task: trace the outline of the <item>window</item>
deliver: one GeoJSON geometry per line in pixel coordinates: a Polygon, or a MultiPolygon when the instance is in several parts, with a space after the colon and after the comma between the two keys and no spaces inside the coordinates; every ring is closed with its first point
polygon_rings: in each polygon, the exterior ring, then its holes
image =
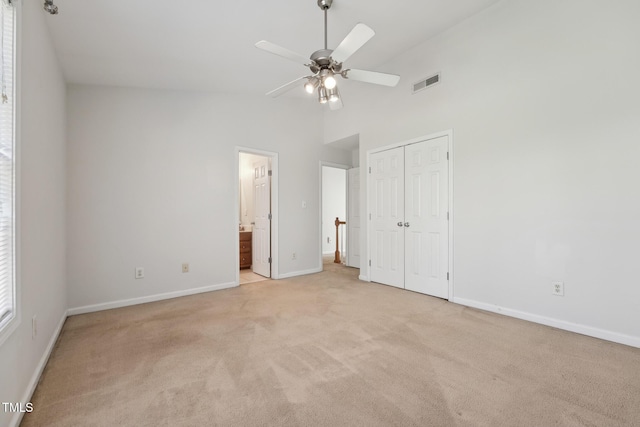
{"type": "Polygon", "coordinates": [[[9,324],[16,316],[15,257],[15,128],[14,82],[15,58],[15,10],[11,0],[0,0],[0,11],[1,15],[0,24],[0,81],[1,85],[0,106],[0,332],[4,331],[9,324]]]}

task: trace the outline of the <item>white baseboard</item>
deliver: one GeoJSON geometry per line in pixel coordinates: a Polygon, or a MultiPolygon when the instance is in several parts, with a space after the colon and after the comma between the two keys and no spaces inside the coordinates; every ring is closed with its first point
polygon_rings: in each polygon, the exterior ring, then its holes
{"type": "MultiPolygon", "coordinates": [[[[68,312],[66,310],[53,333],[45,350],[32,376],[22,399],[20,402],[26,403],[31,401],[31,399],[42,374],[57,340],[60,334],[65,321],[68,316],[68,312]]],[[[24,415],[24,412],[17,412],[9,424],[12,427],[18,427],[24,415]]]]}
{"type": "Polygon", "coordinates": [[[368,276],[363,275],[359,275],[359,280],[369,282],[371,281],[369,279],[368,276]]]}
{"type": "Polygon", "coordinates": [[[610,331],[570,322],[529,313],[472,300],[461,298],[453,298],[451,302],[458,304],[504,315],[573,332],[634,347],[640,348],[640,337],[637,337],[610,331]]]}
{"type": "Polygon", "coordinates": [[[203,293],[236,287],[239,285],[233,282],[209,286],[178,291],[135,298],[84,306],[68,309],[68,316],[88,313],[105,310],[135,305],[174,298],[202,293],[203,293]]]}
{"type": "Polygon", "coordinates": [[[311,274],[318,273],[322,271],[322,267],[318,267],[312,269],[300,271],[296,271],[282,274],[279,275],[278,279],[284,279],[299,276],[311,274]]]}

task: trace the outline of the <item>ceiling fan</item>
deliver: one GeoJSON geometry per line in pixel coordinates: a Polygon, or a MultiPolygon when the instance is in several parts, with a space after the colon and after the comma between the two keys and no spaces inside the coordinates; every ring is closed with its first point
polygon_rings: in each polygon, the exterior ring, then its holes
{"type": "Polygon", "coordinates": [[[347,79],[393,87],[398,84],[400,77],[396,75],[364,70],[344,68],[343,63],[375,35],[374,30],[362,23],[358,23],[338,46],[335,50],[327,49],[327,12],[334,0],[317,0],[317,4],[324,13],[324,48],[313,52],[309,59],[295,52],[264,40],[258,42],[255,46],[260,49],[296,62],[309,68],[311,74],[301,77],[267,93],[266,96],[277,97],[292,89],[305,80],[304,88],[310,95],[317,91],[318,99],[321,104],[329,103],[331,110],[342,108],[342,102],[337,86],[336,75],[347,79]]]}

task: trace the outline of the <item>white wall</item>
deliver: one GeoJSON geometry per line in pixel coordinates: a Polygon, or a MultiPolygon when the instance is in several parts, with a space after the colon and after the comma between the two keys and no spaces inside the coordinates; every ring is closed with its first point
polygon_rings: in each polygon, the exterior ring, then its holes
{"type": "MultiPolygon", "coordinates": [[[[454,266],[453,277],[455,301],[491,309],[640,346],[640,298],[638,248],[640,237],[640,199],[638,195],[640,144],[640,55],[638,51],[640,3],[634,0],[589,0],[541,1],[514,0],[502,2],[441,35],[414,48],[378,70],[401,74],[401,84],[392,90],[348,81],[340,86],[346,104],[340,114],[326,113],[325,141],[334,141],[359,132],[361,164],[366,164],[367,150],[449,129],[454,131],[454,266]],[[410,84],[437,71],[442,73],[441,84],[411,96],[410,84]],[[565,297],[551,296],[551,281],[565,281],[565,297]]],[[[366,202],[366,185],[362,185],[362,202],[366,202]]],[[[363,249],[368,244],[363,232],[363,249]]],[[[367,182],[363,166],[362,183],[367,182]]]]}
{"type": "MultiPolygon", "coordinates": [[[[336,249],[335,238],[335,218],[339,217],[341,221],[346,221],[346,169],[324,166],[322,168],[322,248],[323,254],[334,254],[336,249]]],[[[340,226],[340,238],[344,243],[344,247],[346,251],[346,234],[342,237],[346,230],[346,226],[340,226]]],[[[346,255],[346,253],[342,254],[341,248],[341,255],[346,255]]]]}
{"type": "MultiPolygon", "coordinates": [[[[24,402],[30,395],[45,355],[66,311],[65,237],[66,233],[65,218],[65,139],[66,128],[65,105],[65,85],[44,20],[48,18],[39,2],[23,1],[19,37],[21,61],[21,71],[17,77],[22,90],[18,99],[19,135],[19,187],[20,201],[18,237],[19,241],[18,274],[20,296],[19,313],[22,322],[9,338],[0,345],[0,402],[24,402]],[[38,331],[36,338],[32,340],[31,318],[37,315],[38,331]]],[[[0,411],[0,426],[10,425],[17,421],[17,415],[0,411]]]]}
{"type": "Polygon", "coordinates": [[[69,137],[68,166],[70,228],[68,238],[69,307],[75,308],[235,282],[237,223],[235,147],[242,146],[279,153],[279,246],[279,274],[294,274],[319,268],[319,181],[317,166],[320,160],[344,162],[351,153],[326,147],[322,142],[322,111],[317,103],[301,100],[150,90],[138,90],[101,87],[71,86],[68,93],[69,137]],[[146,278],[134,280],[134,267],[144,267],[146,278]],[[190,262],[190,273],[181,273],[182,262],[190,262]],[[297,253],[297,260],[291,260],[293,251],[297,253]],[[307,209],[302,208],[302,200],[307,201],[307,209]]]}

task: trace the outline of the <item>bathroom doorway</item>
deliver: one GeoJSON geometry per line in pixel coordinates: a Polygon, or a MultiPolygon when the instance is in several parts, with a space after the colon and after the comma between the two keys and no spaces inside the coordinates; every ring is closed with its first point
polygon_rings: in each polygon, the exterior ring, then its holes
{"type": "Polygon", "coordinates": [[[276,219],[274,209],[277,193],[274,189],[274,179],[278,176],[273,172],[278,163],[274,154],[250,150],[238,149],[238,156],[238,259],[238,283],[243,284],[257,282],[275,278],[276,273],[274,251],[274,239],[276,219]]]}

